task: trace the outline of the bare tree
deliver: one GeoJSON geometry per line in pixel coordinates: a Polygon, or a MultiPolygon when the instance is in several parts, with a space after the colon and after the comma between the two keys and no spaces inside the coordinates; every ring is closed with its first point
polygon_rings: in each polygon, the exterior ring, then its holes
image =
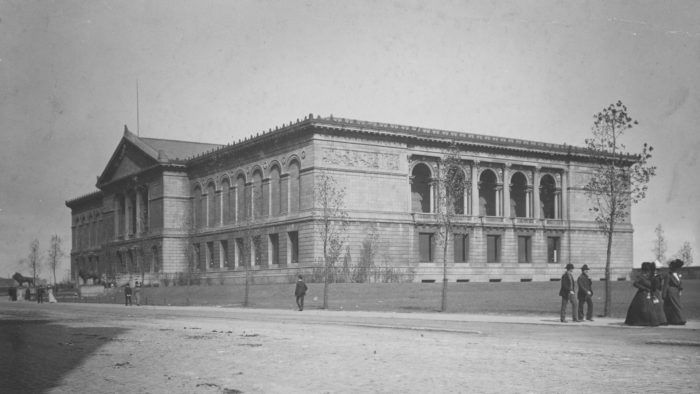
{"type": "Polygon", "coordinates": [[[691,266],[693,263],[693,250],[690,243],[691,242],[685,241],[682,246],[680,250],[676,253],[675,257],[679,259],[684,261],[686,267],[687,266],[691,266]]]}
{"type": "Polygon", "coordinates": [[[331,273],[343,250],[346,238],[346,230],[348,226],[348,215],[344,208],[345,189],[339,186],[333,177],[321,172],[314,187],[315,200],[320,206],[321,212],[317,229],[323,248],[324,280],[323,309],[328,309],[328,291],[331,273]]]}
{"type": "Polygon", "coordinates": [[[656,261],[663,262],[665,261],[665,254],[667,250],[667,243],[665,238],[664,231],[661,224],[658,224],[654,231],[656,236],[654,241],[654,245],[652,250],[654,254],[656,261]]]}
{"type": "Polygon", "coordinates": [[[55,233],[51,238],[50,247],[48,251],[48,264],[53,274],[53,282],[55,287],[57,281],[56,274],[56,270],[61,260],[65,256],[65,252],[62,250],[62,239],[55,233]]]}
{"type": "Polygon", "coordinates": [[[468,185],[468,181],[462,169],[458,146],[453,140],[441,159],[439,164],[437,180],[438,184],[438,207],[437,216],[439,227],[439,243],[443,250],[443,281],[441,301],[441,311],[447,311],[447,252],[451,237],[454,233],[455,219],[457,215],[464,214],[464,192],[468,185]]]}
{"type": "Polygon", "coordinates": [[[30,244],[30,252],[27,258],[26,262],[28,263],[29,267],[32,272],[34,283],[36,285],[39,272],[40,272],[43,261],[42,256],[40,252],[40,247],[38,239],[34,239],[30,244]]]}
{"type": "Polygon", "coordinates": [[[624,133],[638,123],[629,116],[627,108],[622,101],[610,105],[594,116],[594,124],[592,128],[592,138],[586,140],[586,146],[596,154],[596,164],[589,182],[583,187],[592,204],[590,208],[600,229],[607,238],[605,273],[605,290],[604,317],[609,315],[611,305],[610,290],[611,262],[612,246],[616,225],[621,223],[629,217],[631,206],[645,197],[648,183],[657,168],[648,164],[653,148],[644,143],[641,154],[633,155],[625,152],[626,146],[619,141],[624,133]]]}

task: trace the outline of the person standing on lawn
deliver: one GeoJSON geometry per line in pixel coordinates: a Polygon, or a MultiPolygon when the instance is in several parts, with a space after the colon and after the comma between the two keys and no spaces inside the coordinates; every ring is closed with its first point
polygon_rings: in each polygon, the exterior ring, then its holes
{"type": "Polygon", "coordinates": [[[592,281],[588,275],[589,267],[585,263],[581,268],[582,274],[577,278],[578,292],[578,319],[582,321],[584,318],[584,302],[587,307],[585,319],[589,321],[593,321],[592,282],[592,281]]]}
{"type": "Polygon", "coordinates": [[[296,301],[299,311],[303,311],[304,303],[304,299],[306,292],[308,288],[303,279],[302,275],[298,275],[298,278],[296,284],[295,291],[296,301]]]}
{"type": "Polygon", "coordinates": [[[560,321],[564,323],[567,322],[565,317],[567,305],[570,301],[572,305],[572,318],[574,322],[580,322],[577,315],[578,313],[577,302],[575,290],[576,290],[576,283],[573,276],[574,265],[569,262],[566,266],[566,271],[562,276],[561,281],[561,285],[559,294],[561,299],[560,321]]]}
{"type": "Polygon", "coordinates": [[[137,306],[140,306],[141,296],[141,285],[139,281],[137,281],[135,282],[134,295],[137,306]]]}
{"type": "Polygon", "coordinates": [[[131,306],[132,304],[132,288],[131,288],[129,283],[127,283],[125,287],[124,294],[125,292],[125,306],[131,306]]]}

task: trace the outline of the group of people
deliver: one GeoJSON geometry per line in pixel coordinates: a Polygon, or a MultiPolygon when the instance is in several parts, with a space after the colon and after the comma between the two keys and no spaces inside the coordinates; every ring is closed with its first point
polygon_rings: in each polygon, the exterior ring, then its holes
{"type": "Polygon", "coordinates": [[[685,264],[681,259],[674,259],[669,264],[669,272],[665,275],[657,271],[655,262],[642,262],[641,273],[636,279],[633,284],[637,291],[628,309],[626,317],[625,324],[637,326],[682,325],[686,323],[683,314],[680,299],[682,291],[680,269],[685,264]]]}
{"type": "MultiPolygon", "coordinates": [[[[680,297],[682,291],[680,269],[684,264],[683,260],[676,259],[669,262],[669,274],[663,274],[656,269],[656,264],[651,262],[644,262],[641,267],[641,273],[633,284],[637,291],[628,309],[624,324],[636,326],[682,325],[686,323],[683,315],[680,297]]],[[[588,275],[589,268],[585,263],[581,268],[582,274],[575,280],[573,275],[574,265],[569,263],[566,267],[566,272],[562,275],[560,291],[561,302],[560,321],[566,323],[566,310],[570,302],[572,306],[572,321],[577,322],[584,321],[584,304],[586,308],[585,320],[593,321],[592,281],[588,275]]]]}
{"type": "Polygon", "coordinates": [[[584,305],[586,305],[586,310],[585,319],[593,322],[592,281],[588,275],[589,268],[585,263],[581,268],[582,273],[575,281],[573,275],[574,265],[570,263],[566,265],[566,272],[562,275],[560,291],[561,300],[560,321],[566,323],[566,310],[569,303],[572,303],[572,320],[575,322],[581,322],[584,318],[584,305]]]}
{"type": "Polygon", "coordinates": [[[135,287],[132,289],[129,283],[126,284],[124,292],[125,294],[125,306],[132,306],[132,294],[135,299],[137,306],[140,306],[141,298],[141,285],[139,281],[135,281],[135,287]]]}
{"type": "MultiPolygon", "coordinates": [[[[44,303],[46,300],[50,303],[56,303],[57,301],[53,293],[53,287],[51,286],[46,287],[43,285],[39,285],[36,289],[36,297],[37,303],[44,303]]],[[[28,286],[24,291],[13,286],[8,289],[8,294],[10,301],[15,301],[23,299],[29,301],[31,298],[32,292],[28,286]]]]}

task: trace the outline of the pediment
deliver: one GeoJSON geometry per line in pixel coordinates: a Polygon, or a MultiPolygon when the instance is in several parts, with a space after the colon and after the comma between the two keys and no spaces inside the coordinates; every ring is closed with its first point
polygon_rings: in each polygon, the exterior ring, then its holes
{"type": "Polygon", "coordinates": [[[98,186],[104,184],[133,175],[138,174],[144,170],[152,167],[158,163],[157,159],[126,139],[122,140],[102,174],[98,179],[98,186]]]}

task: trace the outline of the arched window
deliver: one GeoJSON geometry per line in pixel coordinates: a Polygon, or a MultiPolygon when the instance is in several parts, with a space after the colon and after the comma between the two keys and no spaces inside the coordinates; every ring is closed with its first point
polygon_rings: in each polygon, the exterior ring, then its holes
{"type": "Polygon", "coordinates": [[[411,186],[412,211],[417,212],[422,212],[427,213],[431,212],[431,172],[427,165],[420,163],[413,168],[411,186]]]}
{"type": "Polygon", "coordinates": [[[262,217],[263,211],[262,207],[264,203],[264,198],[262,188],[262,174],[259,169],[253,172],[252,179],[252,206],[253,218],[256,219],[262,217]]]}
{"type": "Polygon", "coordinates": [[[222,200],[221,205],[222,211],[221,216],[222,224],[227,224],[231,222],[232,216],[232,197],[231,193],[230,182],[228,178],[224,178],[221,183],[221,196],[222,200]]]}
{"type": "Polygon", "coordinates": [[[202,198],[202,193],[200,187],[196,186],[194,190],[193,197],[192,216],[193,214],[192,222],[194,228],[199,228],[203,226],[202,222],[203,218],[201,214],[201,210],[200,210],[202,198]]]}
{"type": "Polygon", "coordinates": [[[236,221],[239,222],[244,221],[246,217],[246,202],[245,189],[246,181],[244,176],[241,173],[236,180],[236,221]]]}
{"type": "Polygon", "coordinates": [[[270,171],[270,216],[275,217],[280,215],[280,193],[281,189],[280,178],[280,171],[277,166],[273,166],[270,171]]]}
{"type": "Polygon", "coordinates": [[[288,187],[289,194],[288,198],[289,206],[289,212],[298,212],[300,209],[300,197],[301,193],[300,174],[300,166],[298,161],[294,160],[289,163],[288,172],[289,170],[289,189],[288,187]]]}
{"type": "Polygon", "coordinates": [[[497,184],[497,178],[495,173],[491,169],[486,169],[481,173],[479,180],[480,181],[479,188],[479,196],[480,216],[496,216],[497,194],[496,190],[497,184]]]}
{"type": "Polygon", "coordinates": [[[216,227],[219,223],[219,216],[218,212],[219,204],[217,204],[215,185],[212,181],[207,187],[207,227],[216,227]]]}
{"type": "Polygon", "coordinates": [[[527,217],[527,178],[521,172],[517,172],[511,177],[510,194],[511,217],[527,217]]]}
{"type": "Polygon", "coordinates": [[[152,271],[150,272],[154,272],[157,273],[161,271],[160,260],[157,246],[152,246],[151,251],[151,265],[152,271]]]}
{"type": "Polygon", "coordinates": [[[558,215],[556,207],[556,182],[552,176],[547,174],[540,179],[540,204],[542,217],[546,219],[555,219],[558,215]]]}

